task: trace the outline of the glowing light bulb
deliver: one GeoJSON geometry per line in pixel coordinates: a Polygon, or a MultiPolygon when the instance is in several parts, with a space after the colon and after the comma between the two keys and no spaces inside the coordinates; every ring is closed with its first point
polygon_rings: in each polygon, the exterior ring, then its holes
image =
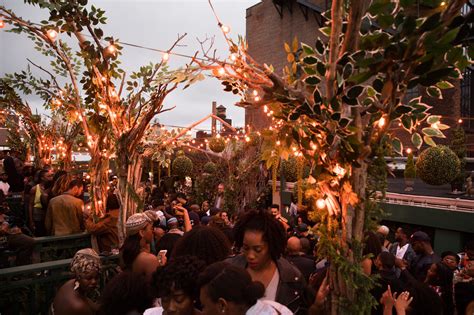
{"type": "Polygon", "coordinates": [[[268,106],[266,105],[263,107],[264,113],[267,113],[268,111],[268,106]]]}
{"type": "Polygon", "coordinates": [[[106,104],[102,103],[99,103],[98,107],[102,110],[108,109],[107,108],[106,104]]]}
{"type": "Polygon", "coordinates": [[[412,153],[412,149],[411,148],[407,148],[406,150],[407,154],[408,154],[412,153]]]}
{"type": "Polygon", "coordinates": [[[112,55],[116,53],[117,49],[113,44],[110,44],[106,49],[108,53],[112,54],[112,55]]]}
{"type": "Polygon", "coordinates": [[[324,199],[320,198],[319,198],[316,203],[317,208],[321,210],[325,208],[326,207],[326,203],[324,199]]]}
{"type": "Polygon", "coordinates": [[[258,91],[257,90],[253,90],[253,92],[252,92],[254,96],[257,96],[258,95],[258,91]]]}
{"type": "Polygon", "coordinates": [[[251,140],[249,136],[246,136],[245,139],[246,142],[250,142],[250,140],[251,140]]]}
{"type": "Polygon", "coordinates": [[[0,20],[0,29],[4,28],[5,27],[5,23],[1,18],[0,20]]]}
{"type": "Polygon", "coordinates": [[[446,2],[444,1],[443,0],[440,4],[440,6],[443,6],[441,7],[446,6],[446,2]]]}
{"type": "Polygon", "coordinates": [[[381,128],[384,126],[385,126],[386,122],[386,121],[385,117],[381,117],[379,121],[378,122],[378,127],[381,128]]]}
{"type": "Polygon", "coordinates": [[[278,147],[281,143],[282,142],[278,140],[276,143],[276,144],[278,147]]]}
{"type": "Polygon", "coordinates": [[[166,62],[169,60],[169,53],[164,53],[162,57],[162,59],[165,63],[166,62]]]}
{"type": "Polygon", "coordinates": [[[230,27],[226,25],[222,25],[221,27],[222,31],[226,34],[230,32],[230,27]]]}
{"type": "Polygon", "coordinates": [[[52,29],[51,29],[49,30],[48,30],[46,34],[47,36],[51,41],[55,41],[58,35],[57,31],[52,29]]]}
{"type": "Polygon", "coordinates": [[[235,54],[231,54],[230,57],[230,58],[232,61],[236,61],[237,60],[237,56],[235,54]]]}
{"type": "Polygon", "coordinates": [[[260,98],[261,97],[257,96],[254,98],[255,102],[259,102],[260,100],[260,98]]]}
{"type": "Polygon", "coordinates": [[[315,150],[317,149],[317,145],[316,144],[312,144],[311,147],[314,151],[315,150]]]}
{"type": "Polygon", "coordinates": [[[220,69],[219,67],[218,74],[220,75],[224,75],[225,74],[225,70],[222,66],[220,69]]]}
{"type": "Polygon", "coordinates": [[[459,124],[463,123],[463,121],[464,120],[460,119],[458,121],[459,124]]]}

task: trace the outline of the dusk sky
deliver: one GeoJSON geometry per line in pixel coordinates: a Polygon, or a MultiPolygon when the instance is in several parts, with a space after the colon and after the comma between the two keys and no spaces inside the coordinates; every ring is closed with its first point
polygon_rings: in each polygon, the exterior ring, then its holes
{"type": "MultiPolygon", "coordinates": [[[[186,38],[180,43],[187,46],[175,48],[174,52],[190,55],[201,48],[196,38],[202,39],[215,36],[215,46],[218,56],[224,57],[228,55],[228,51],[207,0],[90,0],[88,3],[105,10],[109,21],[102,27],[106,35],[111,35],[123,42],[165,50],[175,41],[179,34],[187,33],[186,38]]],[[[220,83],[214,78],[207,79],[185,90],[176,90],[166,100],[167,107],[176,106],[175,110],[159,115],[160,122],[169,125],[186,126],[210,113],[212,100],[227,107],[228,116],[236,126],[244,126],[244,110],[233,105],[239,99],[231,94],[223,92],[220,83]]],[[[12,34],[1,30],[0,35],[0,76],[25,69],[27,65],[26,57],[43,66],[48,66],[48,61],[33,49],[33,43],[23,35],[12,34]]],[[[231,35],[235,40],[238,35],[245,35],[245,9],[259,2],[259,0],[214,0],[213,4],[223,23],[231,27],[231,35]]],[[[120,58],[124,70],[129,74],[143,65],[161,60],[161,53],[124,46],[123,54],[120,58]]],[[[10,9],[23,18],[38,22],[48,17],[47,13],[37,8],[23,4],[21,0],[0,0],[0,4],[10,9]]],[[[188,61],[182,57],[170,56],[170,68],[176,68],[188,61]]],[[[35,106],[41,106],[41,100],[29,98],[29,102],[35,106]]],[[[205,129],[210,128],[210,123],[199,126],[205,129]]]]}

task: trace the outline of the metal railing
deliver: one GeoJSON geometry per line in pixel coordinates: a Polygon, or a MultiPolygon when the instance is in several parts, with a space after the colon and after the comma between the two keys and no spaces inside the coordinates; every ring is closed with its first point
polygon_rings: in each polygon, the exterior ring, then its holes
{"type": "Polygon", "coordinates": [[[406,205],[422,207],[428,207],[433,208],[444,209],[452,211],[474,212],[474,200],[469,200],[457,198],[448,198],[428,196],[418,195],[411,195],[395,193],[387,192],[385,198],[381,201],[386,203],[406,205]]]}

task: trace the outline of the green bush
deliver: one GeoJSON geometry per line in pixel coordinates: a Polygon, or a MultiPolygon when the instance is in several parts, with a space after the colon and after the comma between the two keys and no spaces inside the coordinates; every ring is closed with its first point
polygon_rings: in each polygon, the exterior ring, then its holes
{"type": "Polygon", "coordinates": [[[297,161],[295,158],[291,157],[287,160],[282,160],[281,164],[282,174],[284,175],[286,182],[296,182],[297,180],[297,161]]]}
{"type": "Polygon", "coordinates": [[[407,161],[404,172],[404,177],[407,179],[412,179],[416,178],[416,170],[413,157],[413,153],[409,153],[408,158],[407,156],[407,161]]]}
{"type": "Polygon", "coordinates": [[[173,175],[180,176],[178,177],[183,177],[190,176],[192,172],[193,168],[193,164],[191,160],[192,159],[190,159],[184,155],[179,155],[174,159],[172,163],[172,167],[173,175]]]}
{"type": "Polygon", "coordinates": [[[217,167],[215,163],[211,162],[207,162],[203,167],[203,173],[209,174],[213,174],[217,171],[217,167]]]}
{"type": "Polygon", "coordinates": [[[220,137],[213,137],[209,142],[209,147],[213,152],[218,153],[223,152],[226,146],[226,144],[224,138],[220,137]]]}
{"type": "Polygon", "coordinates": [[[458,175],[460,168],[460,161],[456,154],[447,146],[439,145],[439,146],[426,149],[420,155],[416,163],[416,170],[418,177],[428,184],[433,185],[441,185],[449,183],[458,175]]]}

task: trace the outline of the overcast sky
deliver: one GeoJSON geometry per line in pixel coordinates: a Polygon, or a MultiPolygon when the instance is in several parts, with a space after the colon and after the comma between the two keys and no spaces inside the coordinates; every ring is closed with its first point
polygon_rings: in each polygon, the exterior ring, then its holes
{"type": "MultiPolygon", "coordinates": [[[[202,39],[216,35],[215,47],[218,51],[218,55],[224,57],[228,55],[227,47],[222,38],[207,0],[89,0],[89,4],[105,9],[108,22],[103,28],[105,34],[113,36],[121,41],[158,49],[166,50],[176,39],[179,34],[188,33],[182,44],[187,46],[175,48],[175,52],[191,55],[200,48],[196,37],[202,39]]],[[[228,118],[232,118],[235,126],[244,126],[244,110],[233,105],[238,99],[231,94],[223,92],[220,84],[215,78],[209,78],[204,81],[194,85],[186,90],[177,90],[170,95],[165,102],[167,106],[177,106],[174,110],[158,116],[161,123],[172,125],[186,126],[210,113],[212,100],[227,107],[228,118]]],[[[33,43],[24,36],[0,31],[0,76],[25,69],[27,64],[26,57],[47,67],[48,62],[33,49],[33,43]]],[[[245,35],[245,9],[259,2],[259,0],[213,0],[214,6],[223,23],[231,27],[231,35],[235,40],[239,34],[245,35]]],[[[160,53],[125,46],[121,58],[123,68],[128,74],[149,62],[158,62],[161,58],[160,53]]],[[[0,4],[14,11],[23,18],[38,22],[49,16],[37,8],[26,5],[20,0],[0,0],[0,4]]],[[[187,60],[171,55],[170,64],[172,68],[184,64],[187,60]]],[[[30,99],[31,103],[38,105],[41,101],[30,99]]],[[[210,128],[210,123],[199,126],[203,128],[210,128]]]]}

